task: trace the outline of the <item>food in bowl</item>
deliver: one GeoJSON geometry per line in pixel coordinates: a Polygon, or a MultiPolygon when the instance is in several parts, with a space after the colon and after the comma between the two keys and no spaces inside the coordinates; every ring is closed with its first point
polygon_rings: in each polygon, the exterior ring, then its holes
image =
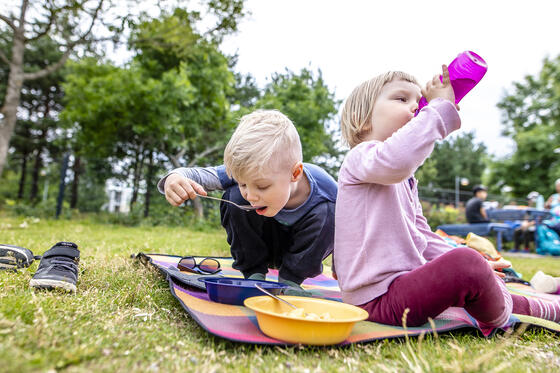
{"type": "Polygon", "coordinates": [[[306,319],[309,320],[332,320],[332,318],[329,312],[326,312],[319,315],[316,314],[311,312],[307,314],[303,308],[296,308],[289,312],[284,312],[283,315],[286,316],[306,319]]]}
{"type": "Polygon", "coordinates": [[[340,302],[325,299],[293,296],[281,296],[281,298],[295,305],[300,310],[295,310],[289,306],[269,296],[257,296],[245,300],[244,305],[255,312],[260,330],[269,337],[295,344],[322,345],[338,344],[346,340],[352,331],[355,323],[367,319],[369,313],[358,307],[340,302]],[[313,313],[319,318],[304,318],[303,313],[308,315],[313,313]],[[319,319],[322,314],[326,319],[319,319]]]}

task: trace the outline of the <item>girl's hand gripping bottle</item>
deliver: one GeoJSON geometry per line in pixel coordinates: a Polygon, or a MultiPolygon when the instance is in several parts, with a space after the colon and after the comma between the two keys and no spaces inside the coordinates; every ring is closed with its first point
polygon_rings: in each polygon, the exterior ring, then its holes
{"type": "MultiPolygon", "coordinates": [[[[453,88],[455,96],[455,103],[458,104],[461,99],[480,81],[487,71],[487,63],[478,55],[471,51],[466,51],[461,53],[449,64],[448,68],[451,84],[453,88]]],[[[428,103],[426,99],[423,96],[419,102],[416,114],[428,103]]],[[[442,76],[440,76],[440,80],[442,80],[442,76]]]]}

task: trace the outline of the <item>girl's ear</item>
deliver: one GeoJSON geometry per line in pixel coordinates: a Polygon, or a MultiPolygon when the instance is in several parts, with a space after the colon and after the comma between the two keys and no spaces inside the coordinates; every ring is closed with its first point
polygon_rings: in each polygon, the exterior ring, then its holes
{"type": "Polygon", "coordinates": [[[292,170],[291,181],[293,182],[297,181],[303,177],[303,166],[302,162],[298,162],[293,166],[292,170]]]}

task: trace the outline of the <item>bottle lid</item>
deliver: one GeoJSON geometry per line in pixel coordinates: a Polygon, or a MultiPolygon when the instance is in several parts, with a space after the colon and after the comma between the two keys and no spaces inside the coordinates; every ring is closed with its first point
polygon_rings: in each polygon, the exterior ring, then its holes
{"type": "Polygon", "coordinates": [[[477,54],[474,52],[470,51],[466,51],[465,53],[471,60],[473,62],[482,67],[487,68],[487,64],[485,60],[477,54]]]}

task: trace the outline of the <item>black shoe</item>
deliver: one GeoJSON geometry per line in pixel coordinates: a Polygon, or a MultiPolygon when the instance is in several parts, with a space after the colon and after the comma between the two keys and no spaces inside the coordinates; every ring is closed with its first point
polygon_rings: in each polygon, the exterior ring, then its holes
{"type": "Polygon", "coordinates": [[[76,284],[78,276],[78,266],[80,253],[76,244],[69,242],[60,242],[44,253],[37,270],[30,282],[30,286],[40,289],[53,289],[57,288],[72,292],[76,292],[76,284]]]}
{"type": "Polygon", "coordinates": [[[0,244],[0,270],[11,269],[15,269],[20,268],[27,267],[33,262],[34,258],[33,253],[28,249],[22,247],[4,244],[0,244]]]}

